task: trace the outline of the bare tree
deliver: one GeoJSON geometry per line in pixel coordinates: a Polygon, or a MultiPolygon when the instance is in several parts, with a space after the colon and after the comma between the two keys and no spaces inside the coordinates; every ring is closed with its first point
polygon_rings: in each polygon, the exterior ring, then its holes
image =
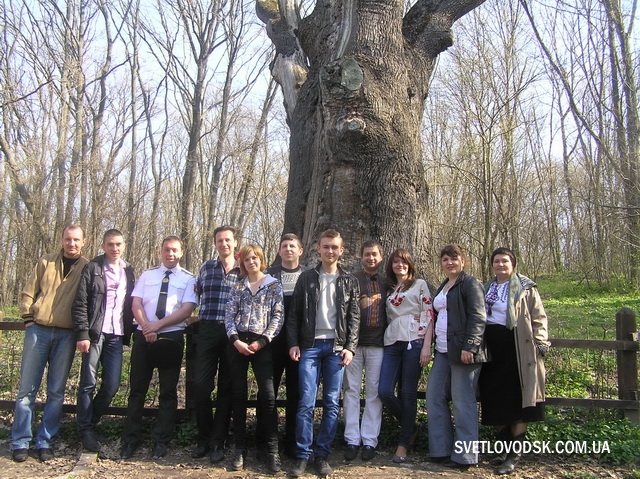
{"type": "MultiPolygon", "coordinates": [[[[586,204],[589,209],[589,231],[593,232],[593,259],[599,280],[608,268],[605,259],[610,248],[610,242],[615,236],[605,236],[613,223],[608,216],[617,217],[619,204],[611,201],[608,192],[612,192],[611,176],[617,177],[624,195],[624,248],[627,252],[621,265],[628,264],[628,275],[640,285],[640,113],[638,109],[638,82],[630,37],[636,17],[636,2],[627,5],[629,12],[625,13],[621,2],[610,0],[589,0],[577,5],[561,2],[564,15],[559,18],[556,12],[530,1],[520,0],[527,14],[531,27],[552,72],[562,89],[571,115],[573,134],[577,147],[574,154],[587,160],[586,179],[590,183],[586,204]],[[557,39],[556,35],[562,35],[569,48],[561,52],[553,46],[557,39]]],[[[577,211],[574,201],[572,209],[575,218],[577,211]]],[[[582,254],[587,253],[583,245],[582,254]]]]}
{"type": "Polygon", "coordinates": [[[290,171],[284,230],[300,234],[307,249],[323,228],[334,227],[340,229],[345,237],[348,261],[358,244],[369,238],[378,238],[387,249],[400,245],[413,248],[420,267],[424,266],[426,254],[422,241],[428,222],[425,206],[427,191],[424,175],[419,130],[436,57],[452,44],[451,25],[484,0],[420,0],[406,13],[404,2],[317,2],[313,11],[301,20],[298,5],[293,1],[257,0],[257,12],[276,48],[276,57],[272,65],[272,75],[282,87],[290,130],[290,171]]]}

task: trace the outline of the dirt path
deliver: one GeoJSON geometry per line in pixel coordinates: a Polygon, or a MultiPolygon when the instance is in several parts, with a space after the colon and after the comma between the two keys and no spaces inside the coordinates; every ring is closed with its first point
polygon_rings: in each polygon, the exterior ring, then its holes
{"type": "MultiPolygon", "coordinates": [[[[236,472],[230,470],[228,460],[214,466],[206,459],[191,459],[191,448],[174,448],[167,457],[154,462],[150,457],[149,447],[141,447],[129,461],[119,460],[119,440],[105,445],[100,455],[83,453],[74,445],[68,445],[58,440],[56,447],[56,459],[46,464],[39,463],[34,451],[25,463],[17,464],[12,461],[7,440],[5,439],[0,456],[0,478],[5,479],[57,478],[124,479],[174,479],[210,478],[231,479],[272,477],[287,478],[286,472],[291,466],[292,460],[283,459],[283,471],[276,475],[269,474],[265,465],[256,461],[254,452],[250,451],[244,471],[236,472]]],[[[331,479],[352,478],[382,479],[393,478],[401,479],[426,478],[484,478],[505,477],[493,475],[493,468],[487,464],[488,458],[483,457],[480,466],[463,473],[452,471],[440,466],[424,462],[422,455],[411,456],[407,464],[398,466],[390,463],[392,451],[382,451],[371,461],[363,463],[359,458],[347,465],[342,458],[342,451],[337,449],[330,462],[334,469],[331,479]]],[[[520,479],[565,478],[569,479],[606,478],[624,479],[634,477],[630,469],[599,465],[596,461],[582,458],[562,458],[558,456],[531,456],[525,458],[517,472],[507,477],[520,479]]],[[[317,478],[311,466],[305,478],[317,478]]]]}

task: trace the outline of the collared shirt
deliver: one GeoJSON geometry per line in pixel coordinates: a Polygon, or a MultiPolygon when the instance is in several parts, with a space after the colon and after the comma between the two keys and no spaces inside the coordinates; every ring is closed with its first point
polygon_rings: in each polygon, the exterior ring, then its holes
{"type": "Polygon", "coordinates": [[[119,259],[115,269],[108,261],[104,261],[103,266],[103,273],[105,281],[106,292],[105,305],[105,314],[102,329],[103,333],[121,336],[124,334],[123,329],[123,310],[127,287],[127,279],[125,270],[126,264],[123,260],[119,259]]]}
{"type": "MultiPolygon", "coordinates": [[[[172,273],[169,278],[169,282],[166,305],[166,315],[169,315],[178,310],[186,302],[197,304],[198,300],[196,292],[196,280],[195,276],[178,265],[171,269],[172,273]]],[[[141,275],[134,288],[132,296],[141,298],[143,307],[148,321],[152,322],[157,321],[156,312],[162,281],[164,279],[167,268],[161,266],[144,271],[141,275]]],[[[183,330],[186,326],[186,320],[182,322],[162,329],[158,332],[167,332],[183,330]]]]}
{"type": "Polygon", "coordinates": [[[200,303],[199,316],[201,320],[211,320],[223,322],[225,318],[225,308],[232,287],[237,283],[239,274],[239,268],[235,267],[227,273],[222,262],[216,259],[206,261],[201,267],[197,281],[197,291],[200,297],[200,303]]]}
{"type": "Polygon", "coordinates": [[[359,302],[360,310],[360,317],[359,346],[376,346],[383,347],[384,332],[387,325],[386,304],[386,276],[379,274],[368,274],[363,269],[352,274],[358,279],[360,290],[359,302]]]}

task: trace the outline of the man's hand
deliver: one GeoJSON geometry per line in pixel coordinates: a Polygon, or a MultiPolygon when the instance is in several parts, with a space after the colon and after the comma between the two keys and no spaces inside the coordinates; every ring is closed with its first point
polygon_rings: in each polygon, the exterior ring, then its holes
{"type": "Polygon", "coordinates": [[[353,358],[353,354],[350,350],[344,349],[343,349],[340,354],[342,361],[338,364],[345,366],[347,366],[351,362],[353,358]]]}
{"type": "Polygon", "coordinates": [[[294,361],[299,361],[300,357],[300,350],[298,346],[293,346],[295,347],[290,348],[289,352],[290,358],[294,361]]]}
{"type": "Polygon", "coordinates": [[[158,337],[157,333],[153,332],[149,332],[151,333],[143,333],[146,341],[147,343],[151,343],[155,342],[158,338],[158,337]]]}
{"type": "Polygon", "coordinates": [[[147,321],[144,325],[141,326],[143,334],[145,334],[145,336],[150,333],[157,333],[159,329],[161,329],[160,321],[155,321],[151,322],[147,321]]]}
{"type": "Polygon", "coordinates": [[[254,341],[248,345],[248,349],[254,353],[260,350],[261,348],[261,346],[259,342],[258,341],[254,341]]]}
{"type": "Polygon", "coordinates": [[[90,341],[88,340],[79,340],[76,345],[77,349],[80,353],[88,353],[90,348],[90,341]]]}

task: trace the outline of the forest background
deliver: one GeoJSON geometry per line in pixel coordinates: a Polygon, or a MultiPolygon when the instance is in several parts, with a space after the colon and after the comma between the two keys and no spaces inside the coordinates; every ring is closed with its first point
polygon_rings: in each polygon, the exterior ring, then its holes
{"type": "MultiPolygon", "coordinates": [[[[0,304],[13,304],[37,257],[58,248],[61,228],[74,221],[87,229],[86,257],[98,253],[102,232],[114,226],[124,231],[127,242],[127,259],[139,271],[155,264],[160,238],[188,230],[189,246],[182,265],[195,272],[213,254],[212,230],[223,223],[237,225],[241,241],[263,244],[269,262],[275,259],[283,222],[288,170],[288,131],[281,95],[268,70],[274,52],[251,3],[234,0],[121,1],[117,0],[52,1],[5,0],[0,7],[0,251],[0,304]]],[[[470,253],[469,270],[484,279],[490,275],[487,255],[495,246],[506,245],[518,251],[523,271],[534,278],[541,274],[570,272],[582,281],[638,287],[640,203],[629,186],[640,166],[638,108],[639,37],[634,29],[637,1],[575,0],[568,2],[486,2],[454,24],[454,46],[440,55],[430,89],[422,130],[429,224],[423,241],[432,263],[421,273],[435,284],[441,276],[437,260],[439,248],[450,241],[464,245],[470,253]]],[[[314,6],[307,0],[299,5],[303,16],[314,6]]]]}

